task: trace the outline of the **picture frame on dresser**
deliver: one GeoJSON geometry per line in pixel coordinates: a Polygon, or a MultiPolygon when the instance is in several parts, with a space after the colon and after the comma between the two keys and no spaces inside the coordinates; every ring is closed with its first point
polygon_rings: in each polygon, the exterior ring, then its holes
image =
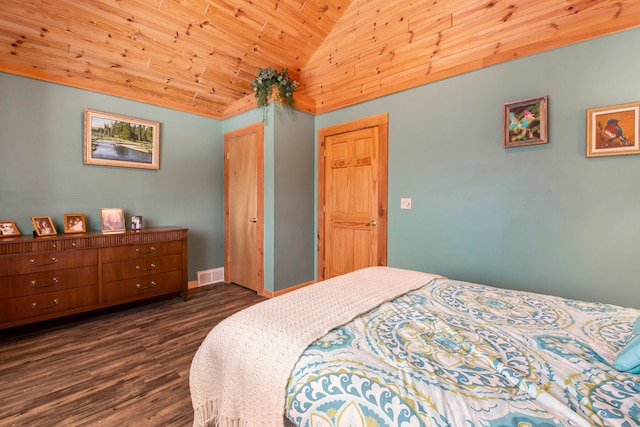
{"type": "Polygon", "coordinates": [[[131,230],[136,231],[138,231],[142,229],[142,216],[132,216],[131,219],[131,230]]]}
{"type": "Polygon", "coordinates": [[[20,236],[21,233],[16,225],[13,221],[0,221],[0,238],[5,237],[20,236]]]}
{"type": "Polygon", "coordinates": [[[85,218],[84,214],[80,213],[75,213],[71,214],[64,214],[64,234],[77,233],[81,233],[86,232],[86,225],[85,218]]]}
{"type": "Polygon", "coordinates": [[[101,229],[103,233],[120,233],[126,231],[124,216],[124,210],[121,208],[101,208],[100,211],[101,225],[101,229]]]}
{"type": "Polygon", "coordinates": [[[57,235],[56,229],[50,216],[32,216],[31,218],[34,228],[36,235],[39,236],[57,235]]]}

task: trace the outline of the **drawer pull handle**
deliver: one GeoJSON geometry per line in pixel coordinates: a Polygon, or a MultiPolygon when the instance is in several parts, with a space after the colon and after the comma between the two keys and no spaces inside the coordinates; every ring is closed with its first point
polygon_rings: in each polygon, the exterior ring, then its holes
{"type": "Polygon", "coordinates": [[[57,262],[57,258],[53,257],[51,257],[50,262],[39,263],[34,259],[30,259],[30,264],[37,266],[44,266],[54,264],[57,262]]]}
{"type": "Polygon", "coordinates": [[[156,282],[152,281],[148,286],[145,286],[139,283],[136,286],[137,289],[141,289],[141,290],[145,289],[149,289],[154,287],[156,286],[156,282]]]}
{"type": "Polygon", "coordinates": [[[54,277],[53,279],[52,277],[51,283],[45,283],[39,284],[37,280],[33,280],[30,282],[30,286],[37,288],[52,286],[58,284],[59,280],[58,278],[54,277]]]}
{"type": "Polygon", "coordinates": [[[59,300],[58,299],[54,299],[52,304],[40,306],[39,307],[37,303],[32,303],[31,306],[32,309],[40,310],[45,309],[51,308],[56,306],[59,304],[59,300]]]}
{"type": "Polygon", "coordinates": [[[152,247],[149,248],[149,250],[142,250],[138,248],[136,248],[136,252],[139,254],[147,254],[152,253],[156,251],[156,248],[152,246],[152,247]]]}
{"type": "Polygon", "coordinates": [[[152,263],[149,267],[145,268],[146,267],[136,266],[136,268],[137,270],[142,271],[147,271],[152,270],[157,267],[156,266],[156,265],[152,263]]]}

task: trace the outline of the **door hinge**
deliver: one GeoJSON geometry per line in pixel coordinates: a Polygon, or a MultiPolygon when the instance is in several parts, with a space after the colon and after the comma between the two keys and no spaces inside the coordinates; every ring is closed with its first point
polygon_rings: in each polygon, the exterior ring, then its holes
{"type": "Polygon", "coordinates": [[[231,262],[231,257],[229,256],[227,256],[227,262],[231,262]]]}
{"type": "Polygon", "coordinates": [[[323,205],[323,213],[326,213],[326,207],[327,206],[323,205]]]}
{"type": "Polygon", "coordinates": [[[227,152],[225,157],[226,157],[226,160],[229,160],[230,158],[230,153],[227,152]]]}
{"type": "Polygon", "coordinates": [[[326,150],[323,150],[323,157],[326,157],[326,150]]]}

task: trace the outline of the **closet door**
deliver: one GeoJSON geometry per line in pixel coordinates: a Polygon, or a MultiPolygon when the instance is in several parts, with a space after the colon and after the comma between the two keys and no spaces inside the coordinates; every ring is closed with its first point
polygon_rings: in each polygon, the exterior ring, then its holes
{"type": "Polygon", "coordinates": [[[264,167],[263,154],[263,125],[259,123],[225,134],[225,280],[259,292],[264,288],[263,274],[263,207],[264,203],[263,190],[264,184],[263,171],[264,167]]]}

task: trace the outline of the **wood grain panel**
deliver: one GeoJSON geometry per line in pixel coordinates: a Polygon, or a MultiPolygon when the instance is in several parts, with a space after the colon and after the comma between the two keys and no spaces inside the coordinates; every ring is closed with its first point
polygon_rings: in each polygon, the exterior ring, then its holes
{"type": "Polygon", "coordinates": [[[182,266],[182,254],[175,254],[166,256],[140,259],[118,262],[107,263],[102,265],[103,280],[105,283],[124,279],[145,276],[152,274],[157,274],[171,271],[180,270],[182,266]]]}
{"type": "Polygon", "coordinates": [[[172,242],[163,242],[107,248],[102,249],[101,254],[101,259],[103,264],[114,262],[124,261],[169,255],[172,254],[180,254],[182,251],[182,241],[174,241],[172,242]]]}
{"type": "Polygon", "coordinates": [[[2,400],[0,407],[0,425],[41,427],[56,426],[164,426],[185,427],[193,425],[193,416],[189,388],[189,370],[193,356],[211,328],[225,318],[241,309],[264,300],[253,292],[236,285],[219,284],[190,290],[189,300],[185,303],[180,299],[160,297],[145,301],[2,331],[0,338],[0,393],[2,400]]]}
{"type": "Polygon", "coordinates": [[[173,291],[178,292],[181,290],[181,271],[173,271],[167,273],[143,276],[114,282],[104,283],[103,290],[103,302],[106,303],[118,302],[137,299],[144,297],[163,294],[173,291]]]}
{"type": "Polygon", "coordinates": [[[70,251],[43,253],[37,253],[26,255],[16,255],[4,256],[0,258],[0,276],[6,276],[18,274],[36,273],[74,267],[93,266],[97,264],[97,250],[80,250],[78,251],[70,251]]]}
{"type": "Polygon", "coordinates": [[[3,291],[0,295],[0,299],[5,299],[73,288],[77,287],[97,284],[98,281],[96,268],[92,266],[60,270],[49,272],[35,273],[5,277],[2,280],[3,291]]]}
{"type": "Polygon", "coordinates": [[[93,285],[59,291],[48,292],[10,299],[6,299],[0,300],[0,323],[6,323],[17,321],[24,319],[30,319],[34,320],[45,319],[60,312],[69,312],[75,310],[79,311],[91,306],[98,304],[98,300],[97,285],[93,285]]]}
{"type": "Polygon", "coordinates": [[[455,0],[412,1],[358,0],[161,0],[99,0],[82,2],[71,0],[6,0],[0,3],[0,71],[7,72],[113,95],[219,119],[225,119],[256,107],[250,84],[260,67],[288,68],[291,76],[300,82],[296,95],[299,109],[314,114],[323,113],[491,65],[634,27],[640,26],[640,3],[636,0],[565,0],[513,1],[455,0]]]}
{"type": "MultiPolygon", "coordinates": [[[[587,2],[542,0],[538,2],[480,2],[474,1],[436,2],[439,6],[432,14],[441,14],[443,22],[429,34],[422,32],[417,39],[415,33],[408,33],[406,38],[397,36],[382,43],[380,38],[355,37],[350,44],[344,43],[344,37],[350,38],[354,30],[354,23],[366,22],[362,16],[369,16],[371,21],[380,23],[381,17],[374,2],[354,1],[320,48],[316,52],[303,71],[300,78],[304,83],[302,92],[316,100],[316,111],[320,113],[360,102],[490,65],[590,38],[622,29],[640,25],[639,2],[599,0],[587,2]],[[346,67],[353,67],[354,75],[348,79],[341,79],[337,71],[346,67]],[[447,12],[451,18],[451,28],[446,28],[447,12]],[[376,78],[380,81],[377,89],[367,90],[375,87],[376,78]],[[566,34],[560,34],[562,26],[567,29],[566,34]]],[[[404,27],[404,20],[427,20],[430,16],[427,8],[417,9],[411,5],[399,8],[405,12],[400,20],[397,9],[394,15],[396,19],[383,22],[404,27]]],[[[388,34],[400,34],[391,30],[388,34]]]]}

